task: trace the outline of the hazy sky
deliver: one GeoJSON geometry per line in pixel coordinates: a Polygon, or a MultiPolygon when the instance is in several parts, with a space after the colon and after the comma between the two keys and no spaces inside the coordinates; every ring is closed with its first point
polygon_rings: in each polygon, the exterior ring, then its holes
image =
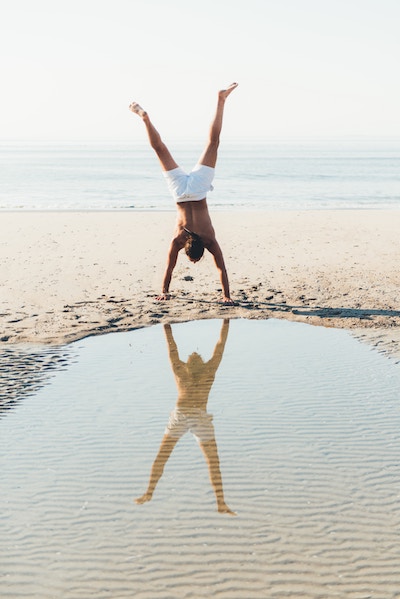
{"type": "Polygon", "coordinates": [[[166,138],[197,138],[205,135],[214,107],[217,90],[234,80],[241,85],[230,98],[226,111],[224,134],[226,138],[260,138],[302,136],[400,136],[400,33],[400,0],[174,0],[5,0],[0,0],[0,135],[2,139],[70,139],[145,140],[141,121],[126,110],[131,100],[137,100],[149,111],[156,125],[166,138]]]}

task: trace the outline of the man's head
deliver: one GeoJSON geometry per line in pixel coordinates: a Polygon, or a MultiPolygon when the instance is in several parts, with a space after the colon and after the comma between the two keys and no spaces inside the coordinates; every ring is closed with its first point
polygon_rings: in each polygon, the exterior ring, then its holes
{"type": "Polygon", "coordinates": [[[187,363],[187,365],[192,367],[195,369],[204,366],[204,362],[202,358],[197,352],[193,352],[188,358],[187,363]]]}
{"type": "Polygon", "coordinates": [[[187,231],[188,236],[184,248],[187,255],[190,261],[194,262],[198,262],[202,257],[204,253],[204,245],[202,240],[197,234],[187,231]]]}

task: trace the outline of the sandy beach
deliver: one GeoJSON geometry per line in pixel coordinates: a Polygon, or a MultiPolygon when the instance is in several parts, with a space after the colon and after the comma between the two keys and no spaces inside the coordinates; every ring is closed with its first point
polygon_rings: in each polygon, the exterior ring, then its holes
{"type": "Polygon", "coordinates": [[[171,287],[173,298],[165,303],[156,302],[175,216],[172,212],[129,212],[66,212],[4,213],[2,235],[1,319],[0,467],[4,481],[0,502],[2,525],[0,596],[40,599],[130,598],[133,592],[144,599],[218,596],[222,599],[253,599],[278,598],[397,597],[399,587],[398,501],[400,409],[398,399],[400,373],[398,365],[400,321],[397,260],[400,212],[215,213],[214,222],[226,259],[236,306],[221,305],[217,272],[209,256],[194,266],[182,255],[171,287]],[[133,329],[122,336],[99,334],[133,329]],[[362,343],[335,327],[348,328],[362,343]],[[320,325],[307,326],[284,319],[320,325]],[[79,344],[62,345],[78,338],[79,344]]]}
{"type": "Polygon", "coordinates": [[[230,280],[232,297],[237,305],[230,307],[220,303],[220,284],[212,258],[208,254],[199,264],[193,265],[181,254],[171,285],[172,300],[161,303],[155,300],[161,284],[167,251],[175,223],[175,212],[4,212],[1,217],[0,304],[0,339],[2,344],[28,343],[43,344],[63,344],[91,335],[115,331],[124,331],[159,323],[169,323],[208,318],[248,318],[252,319],[283,318],[324,326],[351,329],[356,336],[395,356],[400,356],[400,292],[399,249],[400,211],[321,211],[292,212],[214,212],[212,216],[218,239],[223,250],[230,280]]]}

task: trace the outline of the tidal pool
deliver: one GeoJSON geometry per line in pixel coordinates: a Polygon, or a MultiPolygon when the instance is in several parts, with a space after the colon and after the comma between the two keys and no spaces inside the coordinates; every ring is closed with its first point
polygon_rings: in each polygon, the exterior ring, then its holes
{"type": "Polygon", "coordinates": [[[16,370],[10,359],[2,385],[2,396],[13,400],[0,403],[0,596],[5,598],[62,599],[170,599],[214,597],[232,599],[400,598],[400,366],[342,331],[271,319],[266,321],[224,320],[199,321],[89,338],[52,353],[50,360],[30,356],[26,348],[16,370]]]}

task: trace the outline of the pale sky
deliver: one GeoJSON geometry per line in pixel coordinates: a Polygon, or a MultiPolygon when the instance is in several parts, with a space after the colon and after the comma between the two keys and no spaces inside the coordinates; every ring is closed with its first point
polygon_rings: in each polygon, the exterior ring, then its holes
{"type": "Polygon", "coordinates": [[[228,139],[253,138],[359,136],[400,136],[400,0],[67,0],[0,0],[0,138],[35,140],[126,140],[145,141],[142,123],[126,109],[134,99],[147,109],[164,138],[196,140],[205,135],[214,107],[217,89],[237,80],[240,85],[227,102],[223,135],[228,139]]]}

